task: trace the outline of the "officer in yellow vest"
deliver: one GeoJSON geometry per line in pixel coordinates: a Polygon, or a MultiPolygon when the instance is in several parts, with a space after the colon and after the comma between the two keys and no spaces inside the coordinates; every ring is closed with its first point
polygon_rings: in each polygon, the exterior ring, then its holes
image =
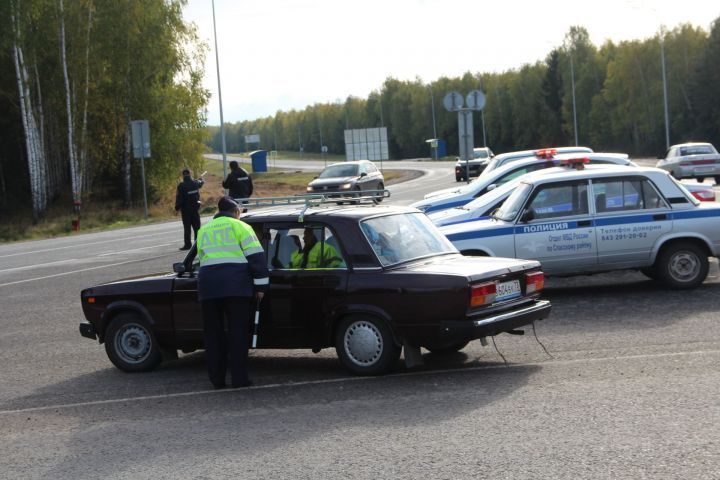
{"type": "Polygon", "coordinates": [[[249,340],[249,330],[253,296],[259,302],[269,287],[269,280],[265,253],[251,226],[239,220],[240,208],[231,197],[225,196],[218,201],[218,212],[211,221],[202,227],[198,233],[197,254],[200,264],[198,279],[198,295],[202,306],[206,363],[210,380],[216,390],[225,387],[227,347],[230,351],[230,371],[234,388],[247,386],[253,384],[248,377],[247,363],[249,340]],[[229,337],[226,343],[224,323],[225,316],[227,320],[229,337]]]}
{"type": "Polygon", "coordinates": [[[319,242],[312,228],[306,228],[303,233],[304,249],[292,253],[290,261],[289,268],[309,268],[336,268],[344,266],[342,258],[335,248],[326,243],[322,244],[319,242]]]}

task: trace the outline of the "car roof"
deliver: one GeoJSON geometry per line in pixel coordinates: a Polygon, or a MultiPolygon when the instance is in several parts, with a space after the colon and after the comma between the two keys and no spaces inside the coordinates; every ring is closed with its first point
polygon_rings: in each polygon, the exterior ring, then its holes
{"type": "Polygon", "coordinates": [[[332,219],[351,219],[356,221],[365,218],[385,215],[411,213],[419,213],[417,209],[412,207],[392,205],[359,205],[343,206],[327,204],[305,208],[303,205],[295,206],[271,207],[255,209],[241,215],[240,219],[248,223],[263,222],[297,222],[299,217],[303,215],[305,223],[313,220],[328,221],[332,219]]]}
{"type": "Polygon", "coordinates": [[[712,146],[712,144],[708,142],[687,142],[689,143],[676,144],[671,147],[671,148],[676,147],[697,146],[708,146],[708,145],[712,146]]]}
{"type": "Polygon", "coordinates": [[[324,168],[330,167],[336,165],[346,165],[350,164],[350,165],[354,164],[369,163],[373,163],[369,161],[371,160],[356,160],[352,161],[347,161],[337,162],[330,164],[326,167],[324,168]]]}
{"type": "Polygon", "coordinates": [[[641,175],[652,176],[666,176],[669,174],[664,170],[652,167],[631,167],[619,165],[585,165],[582,170],[577,170],[571,167],[555,167],[525,174],[520,181],[526,183],[560,181],[613,176],[641,175]]]}
{"type": "Polygon", "coordinates": [[[516,151],[501,153],[494,157],[500,161],[510,158],[526,157],[534,157],[539,150],[556,150],[557,154],[569,152],[587,152],[589,153],[593,151],[592,148],[580,146],[569,146],[567,147],[539,148],[530,150],[516,151]]]}

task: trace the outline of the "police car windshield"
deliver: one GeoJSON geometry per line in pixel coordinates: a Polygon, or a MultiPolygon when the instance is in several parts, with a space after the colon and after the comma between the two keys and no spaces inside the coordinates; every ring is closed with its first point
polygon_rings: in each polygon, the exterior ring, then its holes
{"type": "Polygon", "coordinates": [[[516,188],[518,184],[518,180],[514,179],[482,195],[474,200],[459,208],[467,210],[472,210],[495,202],[500,198],[506,195],[511,191],[516,188]]]}
{"type": "Polygon", "coordinates": [[[361,228],[372,248],[383,266],[404,262],[418,258],[447,253],[453,253],[458,251],[447,238],[439,232],[426,215],[418,213],[400,214],[371,218],[361,222],[361,228]]]}
{"type": "Polygon", "coordinates": [[[532,188],[531,184],[521,183],[500,207],[493,217],[494,218],[505,221],[513,221],[517,216],[532,188]]]}

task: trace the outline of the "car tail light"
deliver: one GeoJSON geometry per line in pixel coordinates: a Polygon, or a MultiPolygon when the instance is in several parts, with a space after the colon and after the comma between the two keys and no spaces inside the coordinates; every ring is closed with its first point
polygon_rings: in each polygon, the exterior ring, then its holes
{"type": "Polygon", "coordinates": [[[692,191],[691,194],[697,199],[701,201],[715,201],[715,193],[713,189],[709,189],[707,190],[692,191]]]}
{"type": "Polygon", "coordinates": [[[704,159],[700,160],[682,161],[679,163],[682,165],[707,165],[714,164],[716,160],[710,159],[704,159]]]}
{"type": "Polygon", "coordinates": [[[526,273],[526,294],[536,293],[540,291],[544,288],[544,273],[540,271],[536,271],[538,272],[526,273]]]}
{"type": "Polygon", "coordinates": [[[496,293],[497,291],[495,282],[488,282],[480,285],[472,286],[471,291],[470,306],[473,307],[490,304],[495,300],[496,293]]]}

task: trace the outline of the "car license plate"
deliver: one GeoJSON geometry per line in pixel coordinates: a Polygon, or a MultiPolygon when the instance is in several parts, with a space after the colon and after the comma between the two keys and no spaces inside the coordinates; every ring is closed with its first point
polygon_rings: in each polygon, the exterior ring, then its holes
{"type": "Polygon", "coordinates": [[[495,301],[502,301],[511,299],[517,297],[521,296],[520,284],[519,280],[511,280],[513,281],[497,283],[496,288],[496,297],[495,301]]]}
{"type": "Polygon", "coordinates": [[[694,170],[695,173],[705,173],[710,172],[714,170],[714,167],[712,166],[703,166],[701,167],[695,167],[694,170]]]}

